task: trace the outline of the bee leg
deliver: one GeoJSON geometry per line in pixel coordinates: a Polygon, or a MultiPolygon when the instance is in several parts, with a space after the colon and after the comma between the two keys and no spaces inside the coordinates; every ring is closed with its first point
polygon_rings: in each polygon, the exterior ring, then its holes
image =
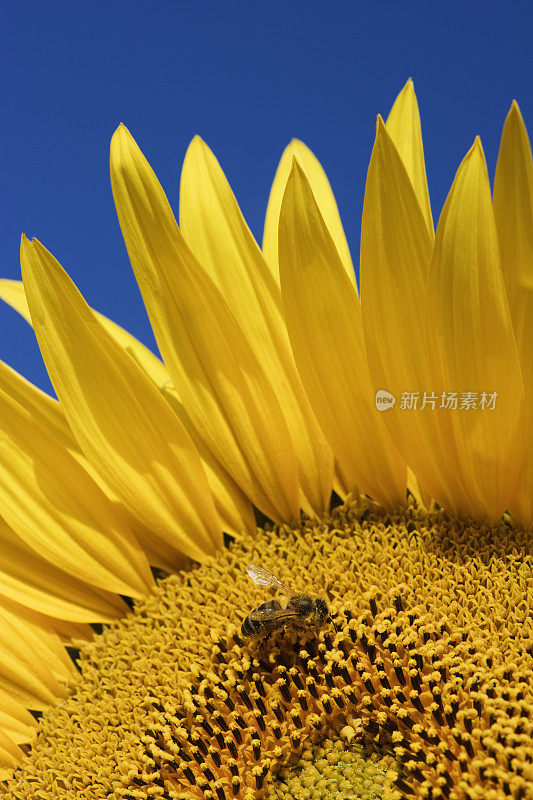
{"type": "Polygon", "coordinates": [[[339,628],[338,628],[332,615],[330,615],[326,618],[326,622],[330,621],[336,633],[340,632],[339,631],[339,628]]]}
{"type": "Polygon", "coordinates": [[[266,644],[276,632],[279,632],[284,626],[279,624],[271,625],[269,630],[265,637],[263,638],[262,643],[262,644],[266,644]]]}
{"type": "Polygon", "coordinates": [[[276,629],[271,629],[266,636],[261,639],[261,646],[265,646],[271,638],[275,630],[276,629]]]}
{"type": "Polygon", "coordinates": [[[304,631],[309,630],[309,626],[305,624],[299,624],[295,622],[291,626],[296,630],[300,631],[304,631]]]}

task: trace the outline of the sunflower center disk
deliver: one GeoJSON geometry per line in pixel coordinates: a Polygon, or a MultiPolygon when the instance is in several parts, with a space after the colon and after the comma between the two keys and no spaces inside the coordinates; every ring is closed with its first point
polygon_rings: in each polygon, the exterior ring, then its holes
{"type": "Polygon", "coordinates": [[[167,577],[131,615],[108,626],[81,653],[82,676],[67,699],[42,717],[39,736],[25,764],[8,784],[6,800],[82,797],[86,800],[147,798],[219,800],[290,797],[305,800],[340,797],[424,798],[428,800],[523,800],[532,797],[533,727],[533,622],[529,610],[533,602],[532,560],[528,535],[505,526],[461,526],[440,514],[428,515],[414,508],[393,515],[371,509],[363,522],[361,504],[349,503],[319,523],[304,519],[299,529],[271,528],[233,545],[200,567],[167,577]],[[325,599],[332,617],[319,626],[301,630],[287,624],[267,639],[241,637],[242,620],[269,597],[264,587],[252,584],[245,571],[248,563],[260,564],[299,592],[325,599]]]}

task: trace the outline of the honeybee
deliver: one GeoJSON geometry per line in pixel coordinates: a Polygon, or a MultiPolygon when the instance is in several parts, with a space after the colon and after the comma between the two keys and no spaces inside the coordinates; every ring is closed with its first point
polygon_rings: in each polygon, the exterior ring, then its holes
{"type": "Polygon", "coordinates": [[[281,594],[282,600],[272,599],[263,603],[249,613],[242,623],[241,632],[244,637],[257,637],[264,636],[268,637],[277,629],[281,627],[286,623],[294,623],[302,627],[317,626],[323,623],[328,616],[329,612],[326,604],[322,599],[302,593],[297,593],[266,569],[258,565],[251,564],[246,567],[249,576],[256,584],[273,588],[281,594]]]}

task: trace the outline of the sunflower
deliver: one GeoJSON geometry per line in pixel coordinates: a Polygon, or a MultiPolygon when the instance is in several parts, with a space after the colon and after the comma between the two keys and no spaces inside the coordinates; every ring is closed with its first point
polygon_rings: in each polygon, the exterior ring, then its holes
{"type": "Polygon", "coordinates": [[[415,93],[409,80],[385,122],[378,118],[363,207],[360,297],[337,206],[323,169],[304,143],[293,141],[282,156],[269,197],[262,250],[257,246],[214,154],[195,137],[182,165],[179,228],[161,186],[126,127],[120,125],[111,143],[111,181],[120,225],[163,362],[121,327],[89,307],[62,267],[38,240],[21,239],[22,282],[1,281],[1,296],[32,323],[58,402],[47,396],[3,363],[0,368],[2,416],[1,515],[0,775],[8,798],[290,798],[533,798],[531,566],[533,511],[533,357],[533,166],[527,133],[515,102],[504,126],[492,197],[481,143],[478,138],[460,165],[434,234],[415,93]],[[293,625],[249,641],[241,633],[242,618],[267,598],[245,575],[248,563],[259,563],[302,593],[327,600],[330,616],[322,627],[293,625]],[[333,488],[340,506],[330,510],[333,488]]]}

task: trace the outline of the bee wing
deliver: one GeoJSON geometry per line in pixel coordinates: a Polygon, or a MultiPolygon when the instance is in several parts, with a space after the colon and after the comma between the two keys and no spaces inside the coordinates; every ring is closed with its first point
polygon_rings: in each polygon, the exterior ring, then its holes
{"type": "Polygon", "coordinates": [[[290,596],[295,593],[288,585],[284,583],[272,573],[259,565],[251,564],[246,567],[249,576],[253,582],[259,585],[271,587],[279,590],[283,593],[290,596]]]}
{"type": "Polygon", "coordinates": [[[283,620],[291,618],[298,617],[298,613],[292,609],[287,609],[267,607],[258,607],[249,614],[250,619],[263,622],[283,620]]]}

